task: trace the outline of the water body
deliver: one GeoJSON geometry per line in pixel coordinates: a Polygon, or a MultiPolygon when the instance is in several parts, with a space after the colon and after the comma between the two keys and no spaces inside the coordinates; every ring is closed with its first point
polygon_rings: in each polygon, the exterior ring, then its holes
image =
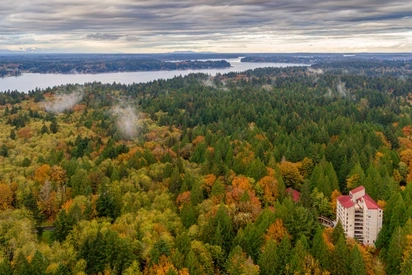
{"type": "Polygon", "coordinates": [[[264,63],[240,62],[240,58],[235,59],[226,59],[231,64],[231,68],[213,69],[184,70],[162,71],[150,71],[128,72],[111,73],[89,74],[50,74],[26,73],[16,77],[12,77],[0,78],[0,91],[17,90],[21,92],[27,92],[37,88],[42,89],[67,84],[82,84],[92,82],[113,83],[113,82],[125,84],[141,83],[161,79],[169,79],[180,75],[185,76],[191,73],[197,73],[202,72],[213,76],[220,72],[222,74],[230,72],[240,72],[252,69],[267,67],[278,67],[301,66],[307,66],[302,64],[280,63],[264,63]]]}

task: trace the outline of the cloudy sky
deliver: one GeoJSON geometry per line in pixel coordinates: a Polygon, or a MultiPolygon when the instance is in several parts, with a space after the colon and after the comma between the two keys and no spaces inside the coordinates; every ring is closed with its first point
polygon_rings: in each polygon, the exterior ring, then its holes
{"type": "Polygon", "coordinates": [[[0,50],[58,52],[103,52],[148,53],[178,51],[253,52],[412,52],[412,0],[342,0],[334,1],[312,0],[239,0],[235,1],[215,0],[48,0],[0,0],[0,50]]]}

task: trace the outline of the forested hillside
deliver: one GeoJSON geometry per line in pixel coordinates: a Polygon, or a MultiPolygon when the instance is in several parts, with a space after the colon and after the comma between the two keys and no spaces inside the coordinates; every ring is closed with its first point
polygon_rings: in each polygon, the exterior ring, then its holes
{"type": "Polygon", "coordinates": [[[202,74],[132,85],[90,83],[85,85],[68,85],[25,94],[14,92],[0,94],[0,274],[338,274],[409,274],[412,269],[412,183],[412,99],[412,79],[411,75],[383,74],[403,67],[386,65],[381,74],[349,74],[339,66],[336,70],[305,68],[269,68],[212,77],[202,74]],[[361,184],[384,210],[384,224],[375,247],[365,247],[353,239],[346,239],[340,224],[334,229],[323,227],[318,221],[318,215],[335,219],[336,198],[361,184]],[[302,193],[297,203],[284,190],[290,187],[302,193]]]}
{"type": "MultiPolygon", "coordinates": [[[[83,74],[89,74],[113,72],[157,71],[160,70],[180,70],[197,69],[226,68],[231,67],[230,63],[224,60],[196,60],[190,59],[192,55],[183,56],[181,55],[143,55],[125,54],[121,55],[99,54],[68,54],[30,55],[0,55],[0,77],[18,76],[24,73],[38,73],[83,74]]],[[[212,56],[219,59],[221,55],[212,56]]],[[[229,58],[232,55],[228,54],[229,58]]]]}

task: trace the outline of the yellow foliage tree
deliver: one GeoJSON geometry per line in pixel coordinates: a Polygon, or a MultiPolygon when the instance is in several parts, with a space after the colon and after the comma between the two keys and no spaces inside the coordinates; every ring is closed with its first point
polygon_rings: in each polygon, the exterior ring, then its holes
{"type": "Polygon", "coordinates": [[[9,185],[2,183],[0,185],[0,210],[4,210],[10,208],[11,208],[11,204],[13,200],[13,192],[9,185]]]}
{"type": "Polygon", "coordinates": [[[280,168],[283,179],[287,187],[292,187],[295,189],[300,189],[300,185],[303,183],[304,179],[299,170],[300,164],[301,163],[294,163],[286,161],[282,161],[280,165],[280,168]]]}
{"type": "Polygon", "coordinates": [[[406,164],[408,165],[406,166],[410,166],[410,165],[412,161],[412,149],[408,149],[401,151],[400,154],[401,161],[405,163],[406,164]]]}
{"type": "Polygon", "coordinates": [[[267,241],[271,239],[277,242],[278,243],[282,240],[284,236],[288,236],[286,237],[290,238],[290,236],[283,224],[283,221],[280,219],[276,219],[276,221],[272,224],[271,224],[267,230],[266,235],[265,233],[265,238],[267,241]]]}
{"type": "Polygon", "coordinates": [[[360,177],[360,175],[359,174],[355,174],[347,178],[346,183],[348,189],[352,189],[356,187],[357,187],[360,177]]]}
{"type": "Polygon", "coordinates": [[[300,162],[300,166],[299,164],[298,167],[300,173],[303,177],[304,178],[308,178],[312,171],[314,167],[314,163],[312,159],[306,157],[300,162]]]}
{"type": "Polygon", "coordinates": [[[168,257],[164,255],[162,255],[159,260],[159,263],[151,266],[147,266],[144,271],[143,274],[148,275],[162,275],[171,274],[170,272],[174,271],[175,274],[183,275],[187,275],[189,274],[187,269],[185,269],[178,271],[175,266],[171,263],[168,257]]]}
{"type": "Polygon", "coordinates": [[[368,251],[366,247],[361,245],[355,244],[356,245],[357,245],[360,252],[364,261],[366,269],[368,275],[372,275],[375,274],[374,269],[374,258],[372,254],[368,251]]]}
{"type": "Polygon", "coordinates": [[[38,182],[43,183],[47,180],[50,179],[51,168],[48,164],[44,164],[42,165],[36,169],[34,175],[34,180],[38,182]]]}
{"type": "Polygon", "coordinates": [[[322,275],[328,275],[331,273],[330,272],[326,270],[322,270],[322,269],[319,263],[312,255],[308,254],[306,254],[304,258],[303,274],[322,275]]]}
{"type": "Polygon", "coordinates": [[[265,176],[257,183],[258,187],[263,191],[263,201],[266,203],[273,204],[275,200],[279,197],[278,182],[274,176],[265,176]]]}
{"type": "Polygon", "coordinates": [[[378,200],[377,203],[379,207],[383,210],[385,210],[385,208],[387,204],[387,202],[383,200],[378,200]]]}
{"type": "Polygon", "coordinates": [[[337,199],[338,197],[342,195],[339,191],[335,189],[332,193],[331,196],[331,206],[333,213],[336,213],[337,199]]]}

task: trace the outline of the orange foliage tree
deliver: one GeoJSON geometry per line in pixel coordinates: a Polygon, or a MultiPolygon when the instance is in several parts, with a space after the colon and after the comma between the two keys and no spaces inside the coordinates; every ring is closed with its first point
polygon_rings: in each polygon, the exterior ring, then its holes
{"type": "Polygon", "coordinates": [[[48,164],[44,164],[42,165],[36,169],[34,175],[34,180],[38,182],[43,183],[47,180],[50,179],[51,168],[48,164]]]}
{"type": "Polygon", "coordinates": [[[332,193],[331,196],[331,206],[333,213],[336,213],[337,199],[338,197],[342,195],[339,191],[335,189],[332,193]]]}
{"type": "Polygon", "coordinates": [[[50,179],[55,182],[59,184],[63,184],[65,182],[66,178],[66,172],[61,166],[55,165],[52,168],[50,175],[50,179]]]}
{"type": "Polygon", "coordinates": [[[243,176],[235,176],[233,180],[232,181],[232,186],[235,187],[239,188],[243,190],[249,190],[251,189],[251,185],[247,177],[243,176]]]}
{"type": "Polygon", "coordinates": [[[209,174],[205,176],[204,176],[203,180],[204,186],[208,193],[209,192],[210,192],[212,187],[216,180],[217,179],[215,175],[213,174],[209,174]]]}
{"type": "Polygon", "coordinates": [[[402,151],[401,150],[400,155],[401,161],[408,165],[409,166],[411,164],[412,160],[412,149],[407,149],[402,151]]]}
{"type": "Polygon", "coordinates": [[[191,202],[190,201],[190,196],[191,192],[190,191],[186,191],[182,193],[176,198],[176,202],[180,210],[182,208],[183,204],[191,202]]]}
{"type": "Polygon", "coordinates": [[[267,241],[272,239],[273,240],[278,243],[281,241],[284,236],[288,236],[286,237],[290,238],[290,236],[283,224],[283,222],[280,218],[276,219],[274,223],[269,226],[265,235],[265,238],[267,241]]]}
{"type": "Polygon", "coordinates": [[[26,140],[30,139],[32,136],[32,132],[31,128],[27,127],[23,127],[25,128],[21,128],[17,133],[18,137],[26,140]]]}
{"type": "Polygon", "coordinates": [[[162,255],[159,260],[159,263],[151,266],[146,266],[145,270],[144,270],[143,274],[148,275],[163,275],[172,274],[185,275],[189,275],[189,271],[185,268],[179,271],[176,268],[170,261],[168,257],[164,255],[162,255]]]}
{"type": "Polygon", "coordinates": [[[11,208],[11,204],[13,200],[13,192],[9,185],[2,183],[0,185],[0,210],[4,210],[10,208],[11,208]]]}

